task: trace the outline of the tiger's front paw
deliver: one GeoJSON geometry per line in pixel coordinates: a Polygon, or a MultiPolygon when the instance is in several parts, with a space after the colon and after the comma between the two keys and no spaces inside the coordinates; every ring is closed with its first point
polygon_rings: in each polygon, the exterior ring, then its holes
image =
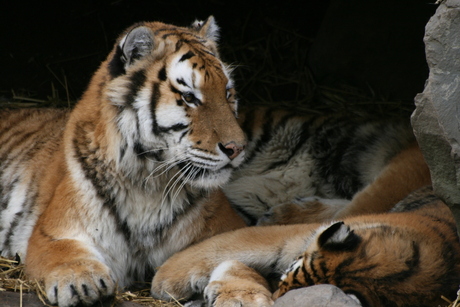
{"type": "Polygon", "coordinates": [[[268,285],[265,279],[254,270],[237,261],[225,261],[218,266],[213,272],[211,276],[210,282],[206,287],[204,291],[204,296],[208,307],[238,307],[242,306],[249,307],[265,307],[272,306],[274,303],[271,297],[272,295],[268,289],[268,285]]]}
{"type": "Polygon", "coordinates": [[[45,276],[45,287],[48,299],[52,304],[58,304],[60,307],[81,305],[90,305],[98,301],[114,294],[115,288],[115,284],[109,273],[109,268],[100,262],[91,260],[82,260],[63,264],[55,268],[49,275],[45,276]]]}
{"type": "Polygon", "coordinates": [[[200,272],[199,268],[191,268],[191,270],[182,270],[182,266],[177,267],[168,265],[168,262],[157,271],[152,281],[151,292],[151,296],[157,299],[164,300],[186,300],[196,293],[202,293],[209,280],[209,275],[205,275],[205,271],[200,272]]]}

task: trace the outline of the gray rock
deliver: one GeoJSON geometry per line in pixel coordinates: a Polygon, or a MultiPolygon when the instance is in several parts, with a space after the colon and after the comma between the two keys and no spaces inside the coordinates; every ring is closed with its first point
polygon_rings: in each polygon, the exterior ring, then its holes
{"type": "Polygon", "coordinates": [[[345,294],[342,290],[332,285],[322,284],[324,285],[318,285],[292,290],[288,292],[275,301],[274,307],[299,307],[303,306],[314,307],[357,307],[361,306],[359,303],[349,296],[345,294]]]}
{"type": "MultiPolygon", "coordinates": [[[[36,294],[31,292],[29,293],[23,293],[22,295],[18,292],[12,292],[7,291],[3,292],[0,292],[0,307],[14,307],[21,306],[28,307],[43,307],[45,306],[40,300],[36,294]]],[[[93,306],[106,307],[142,307],[142,305],[136,303],[130,302],[112,302],[114,301],[109,299],[103,302],[97,303],[93,306]]]]}
{"type": "Polygon", "coordinates": [[[447,203],[454,213],[458,228],[460,229],[460,88],[460,0],[446,0],[440,4],[436,12],[427,24],[424,38],[429,74],[423,93],[417,95],[415,99],[416,109],[412,116],[412,123],[416,136],[426,160],[430,168],[435,193],[447,203]]]}

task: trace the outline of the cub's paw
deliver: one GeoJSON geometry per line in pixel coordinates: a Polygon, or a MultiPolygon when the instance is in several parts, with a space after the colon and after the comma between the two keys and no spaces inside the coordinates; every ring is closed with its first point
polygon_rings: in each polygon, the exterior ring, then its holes
{"type": "Polygon", "coordinates": [[[271,297],[271,293],[265,288],[257,284],[246,281],[236,280],[233,282],[225,282],[215,281],[210,283],[205,289],[204,293],[207,304],[208,307],[238,307],[242,306],[247,307],[265,307],[272,306],[274,303],[271,297]]]}
{"type": "Polygon", "coordinates": [[[268,211],[260,218],[259,218],[257,222],[257,226],[276,225],[292,224],[296,222],[299,218],[299,214],[303,215],[304,208],[297,204],[293,203],[289,203],[285,204],[278,205],[273,207],[268,211]]]}
{"type": "Polygon", "coordinates": [[[46,291],[49,301],[53,304],[58,304],[60,307],[82,305],[90,305],[98,301],[114,294],[115,288],[115,284],[109,273],[109,268],[103,264],[97,261],[87,260],[82,260],[63,264],[57,267],[44,278],[46,291]]]}
{"type": "Polygon", "coordinates": [[[204,291],[204,296],[208,307],[238,307],[242,306],[249,307],[265,307],[272,306],[274,303],[271,297],[272,295],[268,288],[267,281],[254,270],[237,261],[225,261],[218,266],[213,272],[211,276],[210,282],[206,287],[204,291]]]}

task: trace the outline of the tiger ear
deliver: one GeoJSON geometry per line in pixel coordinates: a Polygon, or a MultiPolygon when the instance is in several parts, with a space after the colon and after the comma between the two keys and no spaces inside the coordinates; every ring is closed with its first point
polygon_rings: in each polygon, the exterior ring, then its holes
{"type": "Polygon", "coordinates": [[[317,240],[318,246],[322,249],[330,251],[350,251],[354,249],[358,246],[362,239],[357,235],[346,225],[342,222],[336,222],[327,228],[319,235],[317,240]]]}
{"type": "Polygon", "coordinates": [[[121,59],[125,64],[125,68],[131,65],[137,60],[151,53],[154,46],[154,40],[152,31],[148,28],[144,26],[140,26],[131,30],[121,41],[119,45],[122,51],[121,59]]]}
{"type": "Polygon", "coordinates": [[[206,21],[201,21],[197,20],[192,24],[192,28],[196,30],[200,36],[213,41],[217,41],[219,37],[219,33],[220,29],[218,25],[217,25],[213,16],[209,16],[206,21]]]}

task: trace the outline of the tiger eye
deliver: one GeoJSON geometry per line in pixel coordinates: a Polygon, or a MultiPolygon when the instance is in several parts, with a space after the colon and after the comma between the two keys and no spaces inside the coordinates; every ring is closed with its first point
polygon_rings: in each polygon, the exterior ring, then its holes
{"type": "Polygon", "coordinates": [[[182,99],[183,98],[185,102],[189,103],[193,103],[194,102],[196,98],[195,97],[192,93],[185,93],[182,95],[182,99]]]}

